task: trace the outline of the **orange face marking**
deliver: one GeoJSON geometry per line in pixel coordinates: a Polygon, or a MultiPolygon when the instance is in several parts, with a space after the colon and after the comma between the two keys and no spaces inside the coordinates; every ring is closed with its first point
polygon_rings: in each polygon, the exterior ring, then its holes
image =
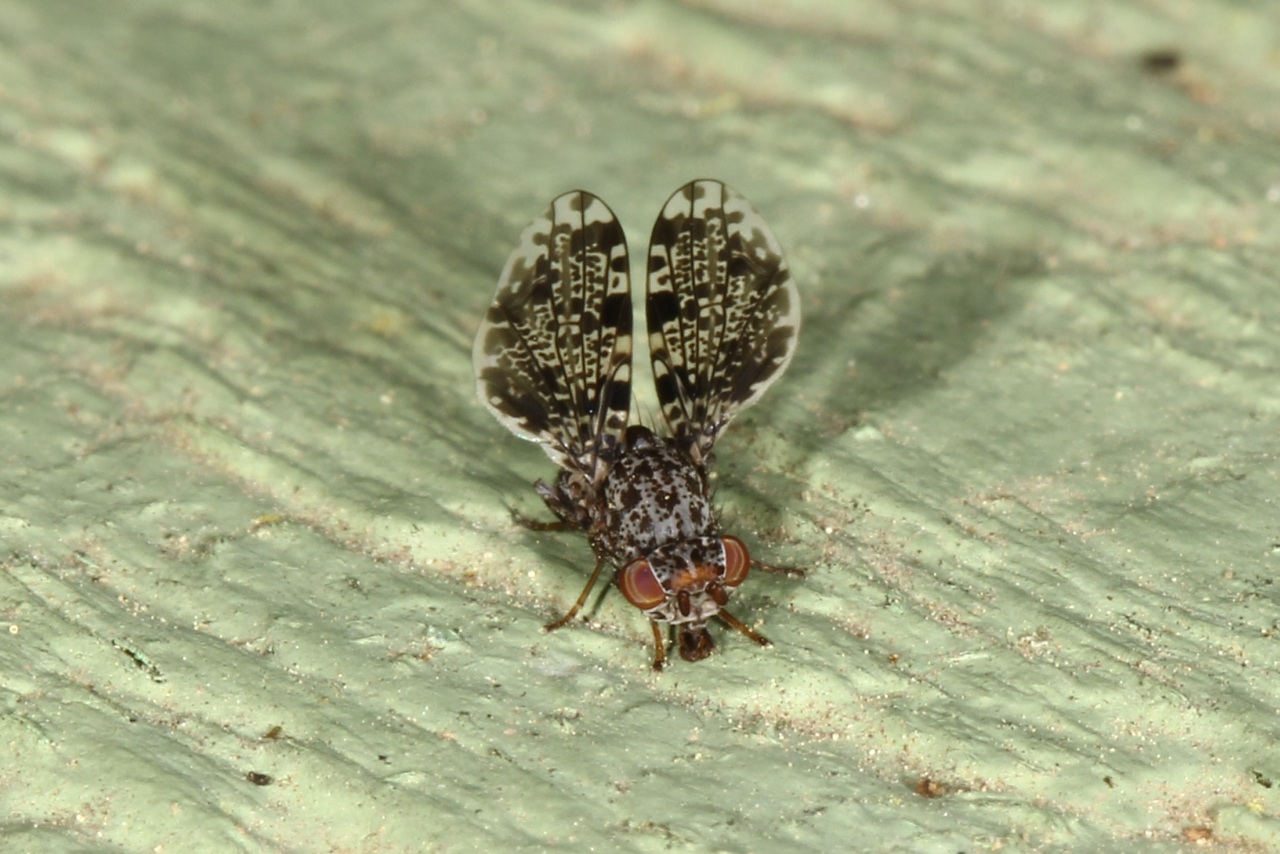
{"type": "Polygon", "coordinates": [[[697,589],[701,589],[719,580],[720,573],[717,567],[707,564],[701,564],[682,569],[675,574],[671,580],[671,587],[674,592],[697,589]]]}

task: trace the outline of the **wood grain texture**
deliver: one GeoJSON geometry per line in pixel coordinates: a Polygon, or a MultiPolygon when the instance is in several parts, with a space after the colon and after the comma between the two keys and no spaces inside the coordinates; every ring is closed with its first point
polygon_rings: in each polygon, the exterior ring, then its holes
{"type": "Polygon", "coordinates": [[[830,850],[856,838],[875,850],[1178,850],[1206,837],[1230,851],[1280,848],[1277,426],[1280,73],[1274,15],[1233,3],[951,4],[717,2],[382,4],[8,1],[0,18],[0,637],[0,804],[4,850],[830,850]],[[508,441],[474,397],[469,346],[511,242],[536,206],[567,187],[592,187],[629,223],[652,221],[654,198],[699,175],[716,175],[766,211],[799,286],[806,328],[786,378],[718,444],[723,514],[782,561],[811,568],[806,581],[753,576],[741,609],[767,623],[772,650],[730,637],[709,661],[653,678],[635,666],[650,638],[615,595],[595,612],[601,630],[540,631],[583,583],[581,543],[514,529],[506,505],[549,471],[539,450],[508,441]]]}

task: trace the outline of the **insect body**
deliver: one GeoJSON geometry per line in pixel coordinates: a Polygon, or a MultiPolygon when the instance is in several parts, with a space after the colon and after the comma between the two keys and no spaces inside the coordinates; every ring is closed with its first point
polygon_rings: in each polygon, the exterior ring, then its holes
{"type": "Polygon", "coordinates": [[[655,640],[655,670],[665,664],[664,626],[674,626],[679,654],[691,662],[707,657],[715,647],[706,622],[716,617],[764,646],[769,642],[723,609],[753,563],[742,541],[722,533],[710,501],[708,475],[714,442],[729,421],[780,376],[793,355],[799,326],[799,299],[775,236],[747,200],[718,181],[698,180],[681,187],[666,202],[652,230],[648,257],[646,312],[652,369],[666,434],[660,436],[645,426],[629,425],[632,317],[628,254],[623,233],[608,205],[588,192],[575,191],[559,196],[525,231],[500,276],[497,293],[476,337],[473,355],[480,399],[514,434],[538,442],[561,470],[553,486],[540,481],[534,487],[559,521],[536,527],[581,529],[587,534],[598,562],[573,609],[547,629],[565,625],[581,607],[606,564],[616,568],[615,580],[625,598],[648,616],[655,640]]]}

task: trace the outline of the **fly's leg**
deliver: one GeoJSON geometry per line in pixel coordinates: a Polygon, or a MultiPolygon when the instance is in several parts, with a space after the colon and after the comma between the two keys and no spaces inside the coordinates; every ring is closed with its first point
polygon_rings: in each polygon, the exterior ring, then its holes
{"type": "Polygon", "coordinates": [[[751,568],[761,570],[768,573],[784,575],[791,578],[803,578],[807,575],[806,570],[798,568],[767,563],[760,561],[753,556],[751,559],[751,568]]]}
{"type": "Polygon", "coordinates": [[[659,672],[663,670],[666,661],[665,648],[665,641],[658,622],[650,621],[651,631],[652,629],[655,650],[653,663],[652,667],[655,672],[659,672]]]}
{"type": "Polygon", "coordinates": [[[578,530],[578,525],[571,521],[562,519],[551,521],[531,519],[512,511],[512,518],[518,525],[528,530],[544,532],[549,531],[561,531],[578,530]]]}
{"type": "Polygon", "coordinates": [[[761,646],[768,647],[773,644],[764,636],[756,632],[744,624],[725,610],[721,608],[716,615],[720,620],[749,638],[761,646]]]}
{"type": "Polygon", "coordinates": [[[562,627],[575,617],[585,602],[590,592],[596,583],[606,562],[605,558],[599,558],[589,579],[576,601],[569,611],[561,618],[544,626],[544,630],[550,632],[562,627]]]}

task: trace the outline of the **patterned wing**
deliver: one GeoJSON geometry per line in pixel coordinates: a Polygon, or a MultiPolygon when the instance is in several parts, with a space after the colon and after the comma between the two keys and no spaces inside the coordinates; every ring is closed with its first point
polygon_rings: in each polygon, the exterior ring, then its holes
{"type": "Polygon", "coordinates": [[[693,459],[703,465],[719,433],[741,409],[752,404],[782,373],[793,356],[800,322],[799,298],[775,236],[756,210],[740,195],[716,180],[697,180],[683,186],[668,199],[653,228],[649,250],[646,313],[652,364],[663,416],[673,437],[693,459]]]}
{"type": "Polygon", "coordinates": [[[632,315],[628,258],[624,234],[607,204],[585,191],[572,191],[553,200],[547,210],[527,227],[500,276],[496,296],[480,327],[472,352],[479,397],[500,421],[519,437],[539,442],[549,456],[563,468],[580,471],[596,484],[602,480],[625,432],[629,413],[632,315]]]}

